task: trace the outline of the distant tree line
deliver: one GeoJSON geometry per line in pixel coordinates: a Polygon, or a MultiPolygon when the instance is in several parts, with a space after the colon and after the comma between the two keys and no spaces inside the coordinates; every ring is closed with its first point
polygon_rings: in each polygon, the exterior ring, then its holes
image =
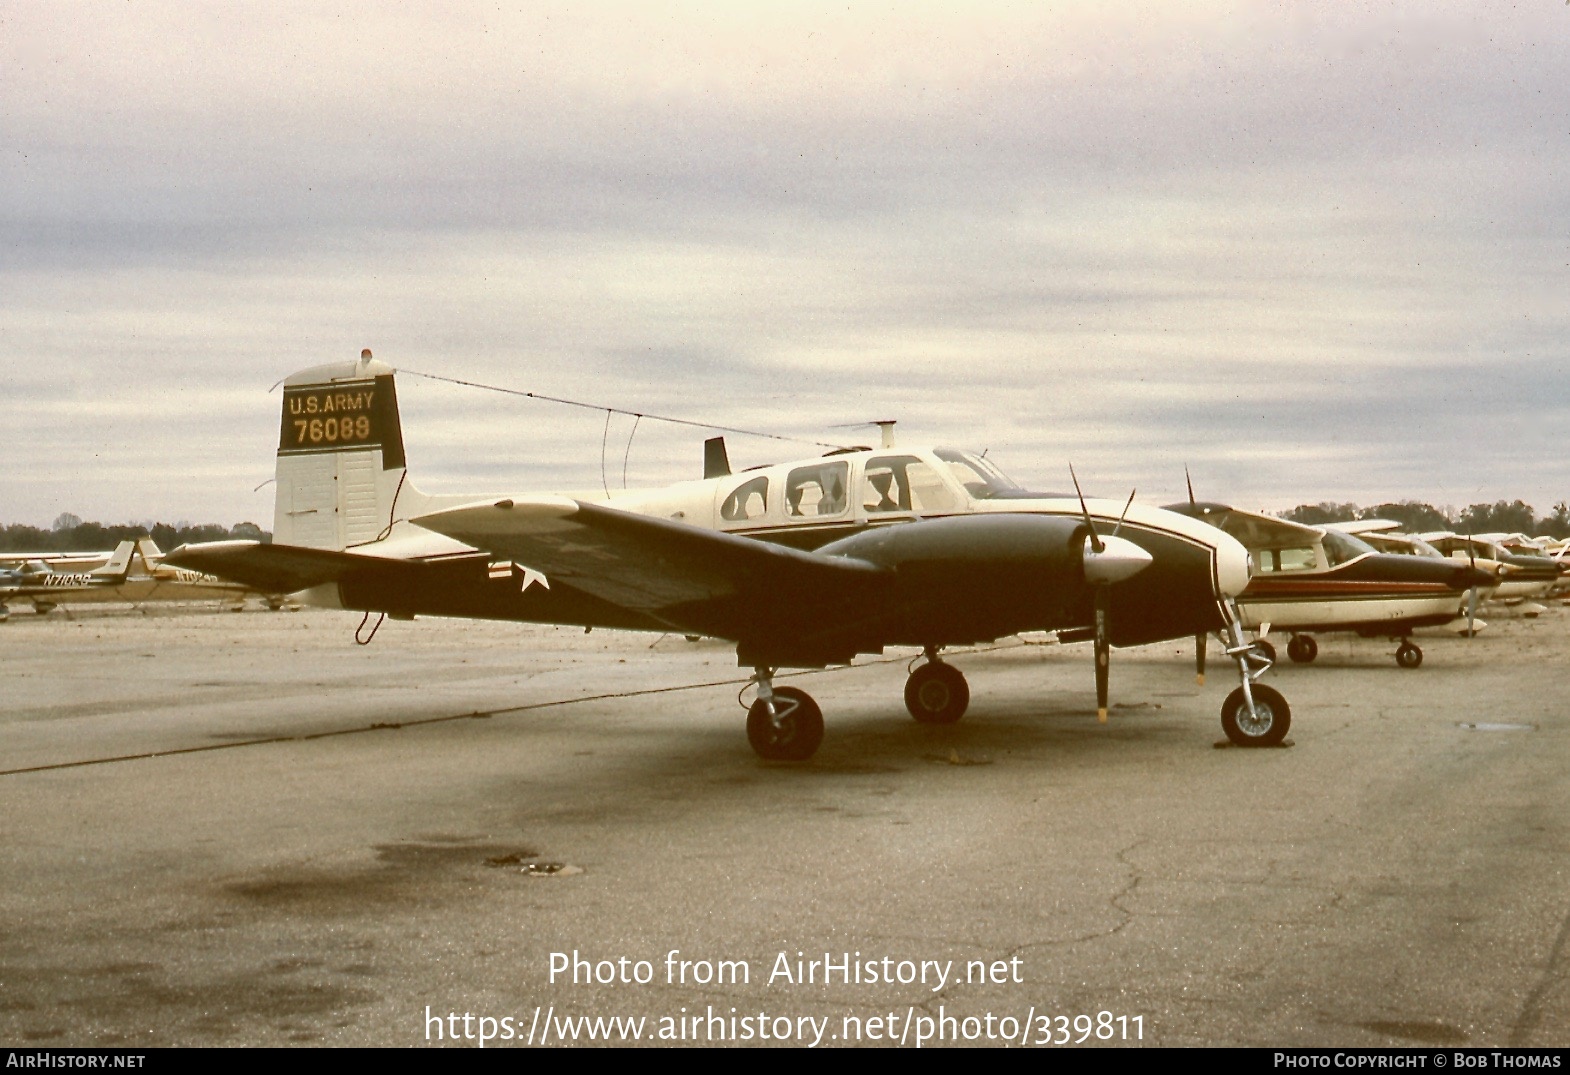
{"type": "Polygon", "coordinates": [[[1570,537],[1570,503],[1558,502],[1549,516],[1538,517],[1531,506],[1518,499],[1512,502],[1477,503],[1457,512],[1453,508],[1439,509],[1429,504],[1412,501],[1381,504],[1365,508],[1352,503],[1324,502],[1312,505],[1301,505],[1286,513],[1285,518],[1310,525],[1358,519],[1386,519],[1402,523],[1403,530],[1413,533],[1448,531],[1460,533],[1522,533],[1532,536],[1570,537]]]}
{"type": "Polygon", "coordinates": [[[252,522],[242,522],[230,528],[215,524],[194,525],[185,520],[172,525],[165,523],[108,525],[95,522],[85,522],[71,513],[62,513],[48,530],[16,523],[0,528],[0,552],[83,552],[111,550],[122,540],[151,536],[161,549],[167,552],[182,544],[233,539],[243,539],[271,542],[271,535],[252,522]]]}

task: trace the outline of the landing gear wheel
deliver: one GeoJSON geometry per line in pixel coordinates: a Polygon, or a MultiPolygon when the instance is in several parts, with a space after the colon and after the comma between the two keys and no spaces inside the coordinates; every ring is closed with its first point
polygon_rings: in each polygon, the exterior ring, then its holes
{"type": "Polygon", "coordinates": [[[1416,669],[1421,665],[1423,658],[1422,650],[1417,646],[1409,641],[1404,641],[1396,652],[1395,656],[1398,666],[1405,669],[1416,669]]]}
{"type": "Polygon", "coordinates": [[[777,719],[771,719],[765,704],[761,699],[753,703],[748,712],[747,731],[749,742],[756,753],[765,760],[799,761],[808,759],[816,752],[823,738],[824,727],[821,709],[806,692],[790,687],[780,687],[772,690],[777,719]]]}
{"type": "Polygon", "coordinates": [[[1277,653],[1273,645],[1264,639],[1257,639],[1251,645],[1251,649],[1260,654],[1273,663],[1277,660],[1277,653]]]}
{"type": "Polygon", "coordinates": [[[1242,747],[1265,747],[1278,745],[1286,738],[1290,725],[1290,710],[1283,696],[1272,688],[1257,683],[1251,685],[1255,713],[1251,716],[1245,703],[1242,686],[1234,690],[1226,698],[1221,711],[1221,720],[1224,731],[1230,743],[1242,747]]]}
{"type": "Polygon", "coordinates": [[[1317,656],[1317,643],[1311,636],[1297,635],[1290,639],[1287,648],[1288,657],[1295,663],[1311,663],[1317,656]]]}
{"type": "Polygon", "coordinates": [[[908,677],[904,692],[905,703],[910,714],[919,722],[927,724],[949,724],[958,721],[967,709],[969,700],[968,685],[962,673],[951,665],[934,661],[920,666],[908,677]]]}

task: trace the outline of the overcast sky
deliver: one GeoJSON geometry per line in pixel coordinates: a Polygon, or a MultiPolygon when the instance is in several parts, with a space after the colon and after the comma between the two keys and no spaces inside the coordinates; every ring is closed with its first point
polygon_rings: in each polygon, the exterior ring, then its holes
{"type": "MultiPolygon", "coordinates": [[[[1065,488],[1071,461],[1092,493],[1161,503],[1182,496],[1185,463],[1202,497],[1279,510],[1304,502],[1418,499],[1448,506],[1522,497],[1543,513],[1570,496],[1570,6],[1540,3],[598,4],[54,4],[0,1],[0,522],[46,525],[62,510],[102,521],[270,522],[280,395],[268,388],[295,369],[373,352],[399,368],[839,444],[872,442],[854,423],[895,417],[902,441],[975,447],[1032,487],[1065,488]]],[[[659,483],[700,474],[702,431],[629,421],[405,376],[399,382],[412,477],[429,492],[520,492],[659,483]]],[[[820,449],[732,436],[736,465],[779,461],[820,449]]]]}

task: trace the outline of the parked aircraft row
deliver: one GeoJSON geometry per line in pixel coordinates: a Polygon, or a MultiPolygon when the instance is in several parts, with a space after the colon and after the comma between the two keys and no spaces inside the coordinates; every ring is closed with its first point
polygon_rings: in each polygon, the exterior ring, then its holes
{"type": "Polygon", "coordinates": [[[764,758],[798,760],[812,756],[824,735],[821,709],[805,692],[773,683],[780,668],[835,666],[898,645],[922,650],[904,690],[905,706],[918,721],[947,724],[965,714],[971,687],[943,650],[1025,632],[1052,631],[1064,642],[1092,642],[1098,719],[1108,719],[1110,649],[1194,635],[1202,684],[1208,634],[1220,638],[1239,682],[1220,708],[1224,732],[1239,746],[1278,745],[1290,728],[1290,706],[1260,679],[1276,659],[1271,632],[1286,631],[1288,656],[1300,664],[1315,660],[1318,632],[1342,631],[1397,640],[1396,663],[1416,669],[1424,657],[1411,632],[1464,617],[1472,634],[1481,600],[1538,597],[1563,584],[1568,548],[1514,535],[1401,534],[1394,523],[1366,520],[1313,527],[1194,498],[1160,509],[1082,496],[1027,491],[983,457],[960,449],[897,446],[886,422],[882,444],[732,474],[722,439],[706,443],[703,478],[660,489],[609,495],[432,496],[420,491],[407,474],[393,369],[365,352],[359,361],[311,368],[286,378],[277,462],[273,543],[229,541],[184,546],[164,558],[150,539],[125,543],[92,566],[79,557],[0,558],[0,619],[12,600],[28,600],[42,613],[63,600],[239,599],[256,592],[277,608],[287,594],[311,604],[409,618],[425,614],[704,634],[736,643],[738,663],[753,669],[754,696],[745,725],[750,743],[764,758]]]}
{"type": "Polygon", "coordinates": [[[282,607],[283,595],[259,591],[217,576],[166,563],[162,550],[149,538],[122,541],[113,552],[97,554],[0,554],[0,622],[8,618],[12,601],[28,601],[39,614],[50,612],[62,603],[178,601],[220,600],[238,604],[251,594],[258,594],[273,608],[282,607]]]}
{"type": "Polygon", "coordinates": [[[1219,504],[1193,501],[1172,505],[1168,509],[1206,520],[1244,543],[1253,558],[1253,578],[1237,601],[1245,628],[1256,634],[1258,650],[1273,661],[1276,653],[1268,637],[1273,630],[1288,633],[1287,655],[1296,663],[1309,663],[1318,655],[1315,633],[1343,631],[1398,641],[1394,659],[1403,668],[1417,668],[1423,660],[1422,649],[1410,638],[1416,628],[1447,625],[1468,609],[1474,621],[1478,595],[1500,586],[1499,573],[1478,564],[1453,561],[1430,549],[1431,556],[1414,546],[1380,551],[1351,531],[1349,525],[1311,526],[1219,504]]]}
{"type": "Polygon", "coordinates": [[[1107,720],[1111,648],[1196,636],[1202,681],[1205,636],[1217,634],[1236,669],[1237,685],[1220,707],[1224,732],[1236,745],[1278,745],[1290,728],[1291,710],[1282,695],[1259,681],[1274,659],[1267,634],[1287,630],[1289,656],[1309,662],[1317,650],[1311,631],[1344,630],[1399,639],[1398,664],[1416,668],[1423,656],[1410,637],[1415,627],[1448,623],[1501,584],[1504,573],[1477,562],[1380,552],[1344,529],[1308,527],[1193,499],[1164,509],[1082,496],[1027,491],[983,457],[961,449],[897,446],[886,424],[882,444],[732,474],[722,439],[707,443],[703,478],[657,489],[600,496],[529,493],[483,496],[430,496],[413,484],[406,465],[393,370],[366,351],[359,361],[314,367],[284,382],[272,544],[234,540],[182,547],[164,560],[270,593],[290,593],[309,604],[408,618],[425,614],[708,635],[736,643],[738,663],[754,671],[746,725],[750,745],[765,759],[802,760],[814,754],[824,734],[821,709],[804,691],[773,682],[780,668],[836,666],[899,645],[922,650],[903,692],[906,708],[920,722],[960,720],[971,697],[966,678],[942,657],[945,649],[1037,630],[1093,645],[1098,719],[1107,720]]]}

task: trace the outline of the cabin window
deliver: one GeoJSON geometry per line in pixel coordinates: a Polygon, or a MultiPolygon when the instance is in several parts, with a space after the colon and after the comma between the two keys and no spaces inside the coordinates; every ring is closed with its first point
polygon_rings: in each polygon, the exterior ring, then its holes
{"type": "Polygon", "coordinates": [[[1330,566],[1339,566],[1366,554],[1375,552],[1372,546],[1354,536],[1327,529],[1324,533],[1323,545],[1330,566]]]}
{"type": "Polygon", "coordinates": [[[767,510],[768,477],[761,476],[746,481],[730,493],[721,504],[721,518],[728,522],[742,522],[761,518],[767,510]]]}
{"type": "Polygon", "coordinates": [[[1001,496],[1018,495],[1022,488],[988,461],[967,451],[939,447],[933,453],[948,466],[951,476],[962,485],[971,496],[977,499],[988,499],[1001,496]]]}
{"type": "Polygon", "coordinates": [[[862,506],[868,512],[874,514],[900,511],[926,513],[953,511],[958,505],[958,498],[939,473],[923,460],[913,456],[883,456],[869,460],[864,474],[862,506]]]}
{"type": "Polygon", "coordinates": [[[847,497],[849,466],[846,461],[841,460],[794,469],[788,476],[785,489],[786,513],[790,518],[832,516],[841,514],[849,507],[847,497]]]}
{"type": "Polygon", "coordinates": [[[1256,555],[1256,567],[1260,573],[1313,570],[1317,565],[1316,550],[1311,546],[1260,550],[1256,555]]]}

